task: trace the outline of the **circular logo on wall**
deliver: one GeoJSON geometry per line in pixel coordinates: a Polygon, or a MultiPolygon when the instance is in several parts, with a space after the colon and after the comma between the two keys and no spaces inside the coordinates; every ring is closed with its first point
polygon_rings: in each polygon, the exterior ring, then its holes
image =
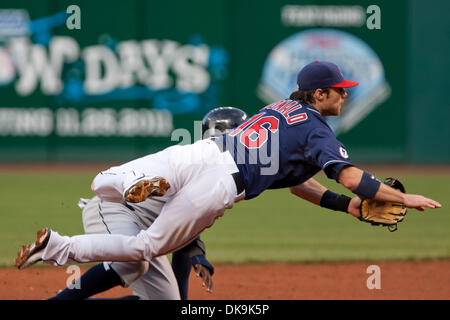
{"type": "Polygon", "coordinates": [[[324,29],[311,29],[294,34],[280,42],[270,53],[265,62],[257,92],[260,99],[267,103],[287,98],[292,92],[297,90],[297,74],[307,64],[315,60],[324,61],[330,61],[338,65],[342,71],[345,78],[359,82],[359,85],[353,88],[348,88],[349,98],[345,100],[340,117],[327,117],[327,122],[336,134],[350,130],[373,110],[390,96],[390,87],[385,79],[384,68],[378,56],[369,45],[359,38],[349,33],[334,29],[324,29]]]}

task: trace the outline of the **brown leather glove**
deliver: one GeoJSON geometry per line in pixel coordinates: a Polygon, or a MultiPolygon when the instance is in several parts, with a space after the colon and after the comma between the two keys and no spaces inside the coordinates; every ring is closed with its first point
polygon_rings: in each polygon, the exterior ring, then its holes
{"type": "MultiPolygon", "coordinates": [[[[388,202],[370,199],[365,199],[361,201],[360,210],[360,220],[366,222],[370,223],[373,225],[378,225],[387,226],[390,231],[397,231],[397,224],[403,220],[407,212],[406,207],[402,203],[388,202]]],[[[394,178],[388,178],[383,182],[386,184],[405,193],[405,189],[402,183],[398,180],[394,178]]]]}

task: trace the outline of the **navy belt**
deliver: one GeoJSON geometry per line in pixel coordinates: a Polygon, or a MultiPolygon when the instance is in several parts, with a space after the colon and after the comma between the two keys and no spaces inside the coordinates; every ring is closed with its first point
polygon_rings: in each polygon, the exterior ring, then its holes
{"type": "MultiPolygon", "coordinates": [[[[244,190],[244,186],[240,172],[239,171],[232,174],[231,175],[235,183],[237,191],[237,195],[241,194],[245,189],[244,190]]],[[[221,137],[212,137],[211,140],[212,141],[217,145],[221,152],[223,152],[227,151],[225,147],[224,148],[223,138],[221,137]]]]}
{"type": "Polygon", "coordinates": [[[239,171],[232,174],[232,177],[236,185],[237,193],[237,195],[239,195],[244,191],[244,187],[240,172],[239,171]]]}

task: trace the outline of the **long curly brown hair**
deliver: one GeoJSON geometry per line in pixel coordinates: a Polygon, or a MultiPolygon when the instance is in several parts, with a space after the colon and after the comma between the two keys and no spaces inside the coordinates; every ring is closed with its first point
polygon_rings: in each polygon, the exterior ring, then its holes
{"type": "MultiPolygon", "coordinates": [[[[315,103],[314,94],[317,89],[313,90],[304,91],[298,90],[291,93],[289,99],[307,103],[309,104],[313,104],[315,103]]],[[[327,96],[329,92],[329,88],[321,88],[325,94],[326,92],[327,96]]]]}

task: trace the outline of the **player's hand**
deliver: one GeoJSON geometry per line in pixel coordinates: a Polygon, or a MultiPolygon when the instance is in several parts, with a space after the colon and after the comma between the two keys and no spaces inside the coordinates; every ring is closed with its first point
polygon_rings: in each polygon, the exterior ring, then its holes
{"type": "Polygon", "coordinates": [[[193,267],[195,272],[197,276],[202,278],[202,282],[203,280],[202,286],[205,287],[207,292],[212,293],[212,289],[213,285],[212,278],[211,274],[208,268],[207,268],[201,264],[194,264],[193,267]]]}
{"type": "Polygon", "coordinates": [[[361,198],[357,197],[353,197],[350,202],[347,210],[349,214],[359,219],[361,214],[360,211],[361,198]]]}
{"type": "Polygon", "coordinates": [[[420,211],[424,211],[426,207],[427,208],[440,208],[442,207],[440,203],[431,199],[424,197],[420,195],[406,194],[404,194],[404,205],[409,208],[413,208],[418,210],[420,211]]]}

